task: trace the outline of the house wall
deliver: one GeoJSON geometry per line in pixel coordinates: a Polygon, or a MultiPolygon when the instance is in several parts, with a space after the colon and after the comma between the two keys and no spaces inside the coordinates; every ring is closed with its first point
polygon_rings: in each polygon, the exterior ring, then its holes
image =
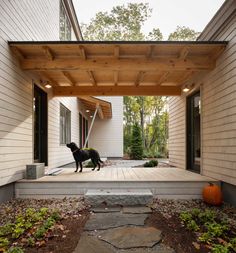
{"type": "MultiPolygon", "coordinates": [[[[202,130],[202,159],[201,164],[202,170],[202,174],[223,181],[232,185],[236,185],[236,96],[236,8],[236,1],[232,0],[227,0],[208,25],[200,36],[198,40],[225,41],[229,42],[225,50],[216,62],[216,68],[204,77],[197,80],[193,80],[197,86],[201,85],[201,98],[202,106],[201,110],[202,130]]],[[[185,98],[183,96],[179,98],[172,98],[170,101],[170,160],[173,165],[181,166],[181,163],[176,163],[173,151],[175,146],[178,146],[178,153],[186,157],[185,147],[182,143],[181,138],[175,139],[180,129],[185,127],[185,120],[181,121],[182,119],[175,121],[175,108],[178,107],[180,112],[185,111],[186,103],[178,103],[185,98]]],[[[182,137],[185,137],[183,133],[182,137]]]]}
{"type": "Polygon", "coordinates": [[[185,106],[186,108],[186,99],[183,95],[183,97],[171,97],[169,101],[169,159],[170,165],[183,169],[185,168],[186,160],[186,154],[185,156],[186,148],[186,111],[185,106]]]}
{"type": "MultiPolygon", "coordinates": [[[[18,62],[9,49],[8,41],[41,41],[59,40],[59,0],[50,1],[46,0],[29,1],[25,0],[17,1],[19,0],[1,0],[0,3],[0,165],[0,186],[8,184],[22,178],[26,165],[33,162],[33,82],[38,83],[36,79],[33,81],[34,77],[21,70],[18,62]]],[[[48,132],[49,160],[49,167],[56,167],[73,161],[73,159],[68,149],[59,145],[59,104],[61,102],[72,111],[72,138],[78,141],[78,129],[79,125],[78,114],[78,102],[77,98],[50,98],[49,94],[48,122],[49,126],[48,132]]],[[[0,192],[0,196],[3,190],[8,189],[6,185],[0,192]]]]}
{"type": "Polygon", "coordinates": [[[99,152],[101,157],[123,157],[123,97],[101,97],[101,99],[105,100],[112,103],[112,118],[107,120],[96,118],[91,133],[89,140],[89,147],[96,148],[99,152]]]}
{"type": "Polygon", "coordinates": [[[203,32],[199,39],[202,40],[206,40],[229,41],[226,49],[217,61],[216,68],[203,79],[202,92],[202,169],[203,174],[223,181],[236,186],[236,101],[236,19],[236,1],[228,0],[223,6],[203,32]]]}

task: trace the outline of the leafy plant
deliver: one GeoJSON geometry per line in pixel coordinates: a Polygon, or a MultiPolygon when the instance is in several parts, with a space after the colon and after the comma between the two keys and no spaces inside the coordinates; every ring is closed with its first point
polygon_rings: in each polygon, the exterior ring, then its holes
{"type": "Polygon", "coordinates": [[[218,244],[214,244],[212,249],[212,253],[229,253],[229,250],[227,246],[222,245],[218,244]]]}
{"type": "Polygon", "coordinates": [[[91,160],[84,166],[87,168],[93,168],[94,166],[94,165],[91,160]]]}
{"type": "Polygon", "coordinates": [[[24,253],[24,250],[20,247],[12,247],[6,252],[9,253],[24,253]]]}
{"type": "Polygon", "coordinates": [[[204,224],[208,222],[212,222],[214,221],[216,217],[216,213],[214,211],[207,209],[203,212],[200,212],[198,216],[198,217],[200,221],[200,222],[204,224]]]}
{"type": "Polygon", "coordinates": [[[180,215],[180,219],[184,222],[188,222],[191,221],[193,217],[192,218],[192,214],[186,211],[184,213],[183,211],[180,215]]]}
{"type": "Polygon", "coordinates": [[[34,237],[37,239],[42,239],[47,231],[45,227],[43,226],[42,226],[38,228],[34,234],[34,237]]]}
{"type": "Polygon", "coordinates": [[[219,237],[223,235],[225,231],[229,230],[228,226],[224,224],[224,225],[214,222],[211,223],[207,222],[209,223],[205,223],[205,225],[207,229],[209,234],[211,234],[212,237],[219,237]]]}
{"type": "Polygon", "coordinates": [[[236,251],[236,237],[232,239],[231,239],[229,244],[229,248],[231,248],[235,253],[236,251]]]}
{"type": "Polygon", "coordinates": [[[13,231],[12,236],[12,238],[19,238],[25,231],[25,229],[20,226],[16,225],[16,226],[13,231]]]}
{"type": "Polygon", "coordinates": [[[203,233],[200,237],[199,235],[199,239],[198,237],[199,241],[207,243],[211,242],[212,240],[213,239],[211,234],[207,232],[203,233]]]}
{"type": "Polygon", "coordinates": [[[0,236],[6,236],[12,233],[12,230],[14,226],[14,224],[10,223],[9,223],[5,225],[0,227],[0,236]]]}
{"type": "Polygon", "coordinates": [[[8,246],[10,242],[9,241],[7,238],[4,238],[0,237],[0,248],[4,248],[8,246]]]}
{"type": "Polygon", "coordinates": [[[55,209],[51,215],[51,219],[52,218],[56,221],[61,220],[61,217],[58,211],[56,210],[55,209]]]}
{"type": "Polygon", "coordinates": [[[196,231],[200,230],[200,228],[194,220],[190,220],[192,221],[188,221],[187,226],[188,229],[196,232],[196,231]]]}
{"type": "Polygon", "coordinates": [[[28,246],[33,247],[35,244],[35,239],[31,237],[29,237],[27,242],[28,244],[28,246]]]}
{"type": "Polygon", "coordinates": [[[158,161],[156,160],[151,160],[147,162],[142,166],[147,167],[156,167],[158,165],[158,161]]]}

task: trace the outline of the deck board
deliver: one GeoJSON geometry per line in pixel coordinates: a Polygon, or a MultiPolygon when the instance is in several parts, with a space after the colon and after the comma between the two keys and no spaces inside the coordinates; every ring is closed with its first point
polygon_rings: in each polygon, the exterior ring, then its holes
{"type": "Polygon", "coordinates": [[[56,176],[45,176],[39,179],[35,180],[26,180],[24,179],[19,182],[31,182],[29,181],[36,182],[76,182],[107,181],[113,182],[116,181],[132,181],[143,182],[150,181],[165,182],[172,181],[176,182],[183,181],[185,182],[190,181],[199,181],[203,182],[214,181],[214,179],[184,170],[176,168],[171,167],[155,168],[142,168],[138,167],[134,168],[128,167],[124,168],[105,167],[98,171],[92,171],[91,168],[84,168],[82,173],[74,173],[74,169],[70,168],[65,168],[62,173],[56,176]]]}

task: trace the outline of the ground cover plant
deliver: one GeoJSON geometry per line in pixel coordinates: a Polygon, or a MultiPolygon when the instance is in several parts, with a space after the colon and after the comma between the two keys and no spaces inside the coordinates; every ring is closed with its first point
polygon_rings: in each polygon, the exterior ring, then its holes
{"type": "Polygon", "coordinates": [[[18,253],[51,252],[63,252],[68,253],[73,251],[79,239],[88,215],[86,210],[87,206],[83,202],[78,199],[66,199],[62,200],[13,200],[8,203],[0,205],[0,252],[9,253],[18,253]]]}
{"type": "Polygon", "coordinates": [[[203,211],[197,208],[195,208],[189,211],[185,211],[180,214],[180,218],[181,220],[188,230],[190,230],[196,233],[199,242],[206,243],[211,249],[213,253],[221,253],[236,252],[236,232],[234,227],[230,223],[230,222],[225,219],[220,218],[215,211],[208,209],[203,211]]]}
{"type": "Polygon", "coordinates": [[[236,252],[236,208],[226,203],[220,206],[212,206],[208,205],[201,200],[163,200],[155,199],[151,207],[153,208],[153,212],[146,221],[147,224],[162,230],[163,238],[163,243],[173,248],[176,253],[199,253],[197,252],[206,253],[232,253],[236,252]]]}
{"type": "Polygon", "coordinates": [[[151,160],[147,162],[145,162],[143,166],[146,167],[156,167],[158,164],[158,160],[151,160]]]}

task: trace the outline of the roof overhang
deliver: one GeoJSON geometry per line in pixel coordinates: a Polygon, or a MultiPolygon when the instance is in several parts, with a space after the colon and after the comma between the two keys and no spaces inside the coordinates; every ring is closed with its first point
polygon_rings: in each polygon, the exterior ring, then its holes
{"type": "Polygon", "coordinates": [[[92,116],[91,113],[93,113],[97,108],[98,110],[98,115],[100,119],[108,119],[112,118],[112,108],[111,103],[104,100],[99,99],[94,97],[88,96],[80,96],[77,98],[79,98],[85,109],[89,114],[90,112],[90,116],[92,116]]]}
{"type": "Polygon", "coordinates": [[[199,73],[204,73],[214,69],[217,59],[227,45],[227,42],[217,42],[201,41],[187,42],[183,41],[133,42],[96,42],[92,41],[88,42],[82,41],[55,41],[51,42],[9,42],[10,47],[18,58],[22,69],[34,73],[42,80],[50,82],[52,86],[54,96],[112,96],[135,95],[153,95],[176,96],[181,95],[181,87],[194,76],[199,73]]]}

